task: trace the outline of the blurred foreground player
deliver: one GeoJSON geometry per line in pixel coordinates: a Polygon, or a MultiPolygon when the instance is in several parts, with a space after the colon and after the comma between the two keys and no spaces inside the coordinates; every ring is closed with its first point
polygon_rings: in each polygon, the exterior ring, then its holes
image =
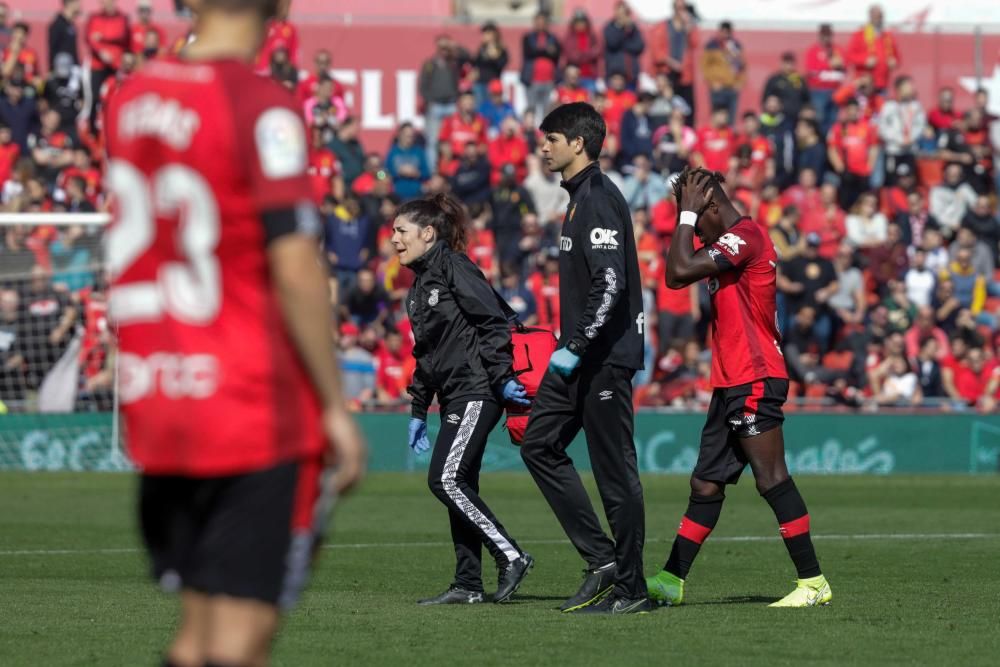
{"type": "Polygon", "coordinates": [[[822,574],[811,541],[807,508],[786,467],[782,428],[783,410],[788,388],[786,366],[781,352],[775,305],[776,255],[770,240],[754,221],[739,214],[723,190],[721,173],[684,169],[673,186],[682,213],[667,258],[667,286],[678,290],[707,277],[712,301],[713,324],[711,380],[714,390],[703,432],[698,460],[691,478],[692,495],[664,570],[647,581],[650,597],[661,604],[676,605],[682,603],[684,581],[701,546],[719,520],[727,484],[736,484],[749,461],[759,491],[775,513],[782,537],[798,573],[797,589],[771,607],[803,607],[827,604],[832,600],[831,588],[822,574]],[[705,247],[695,253],[692,240],[696,234],[705,247]]]}
{"type": "Polygon", "coordinates": [[[305,582],[333,494],[349,490],[363,475],[366,447],[344,404],[331,338],[327,280],[319,260],[316,235],[319,226],[308,177],[306,133],[293,99],[277,84],[254,75],[249,65],[263,36],[265,20],[276,12],[278,0],[201,0],[195,4],[197,39],[177,59],[153,61],[123,85],[107,111],[108,162],[107,183],[115,201],[115,220],[108,237],[109,264],[114,280],[109,306],[120,331],[121,397],[132,458],[142,471],[139,508],[143,534],[157,578],[166,589],[181,591],[182,617],[165,664],[186,667],[206,665],[253,666],[265,664],[281,610],[292,605],[305,582]],[[337,465],[332,475],[323,475],[326,463],[337,465]]]}

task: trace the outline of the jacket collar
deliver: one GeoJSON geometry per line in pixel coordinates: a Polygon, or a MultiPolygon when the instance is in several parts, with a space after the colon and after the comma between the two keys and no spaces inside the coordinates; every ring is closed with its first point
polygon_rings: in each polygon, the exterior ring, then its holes
{"type": "Polygon", "coordinates": [[[560,186],[568,191],[572,195],[586,179],[590,178],[594,174],[600,172],[599,162],[595,161],[589,164],[569,180],[561,181],[560,186]]]}
{"type": "Polygon", "coordinates": [[[429,267],[437,263],[440,258],[444,253],[447,246],[442,240],[438,240],[422,256],[410,263],[409,268],[413,270],[415,273],[420,274],[427,270],[429,267]]]}

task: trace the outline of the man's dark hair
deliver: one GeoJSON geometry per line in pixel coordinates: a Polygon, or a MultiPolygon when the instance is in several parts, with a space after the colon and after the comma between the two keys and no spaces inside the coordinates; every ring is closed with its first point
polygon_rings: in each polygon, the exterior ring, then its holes
{"type": "Polygon", "coordinates": [[[583,102],[575,102],[559,106],[548,114],[540,125],[541,132],[563,134],[568,142],[580,136],[583,140],[584,149],[589,159],[594,160],[598,158],[606,136],[606,126],[602,117],[590,104],[583,102]]]}
{"type": "Polygon", "coordinates": [[[709,180],[706,185],[710,187],[717,193],[728,199],[726,194],[722,187],[726,180],[725,176],[720,172],[714,171],[710,171],[701,167],[693,169],[685,167],[683,171],[673,179],[673,192],[677,202],[680,203],[683,189],[687,184],[689,180],[700,174],[709,176],[709,180]]]}
{"type": "Polygon", "coordinates": [[[721,30],[732,32],[733,26],[731,22],[727,20],[728,21],[722,21],[719,26],[721,30]]]}
{"type": "Polygon", "coordinates": [[[23,21],[17,21],[13,26],[13,30],[22,30],[26,35],[30,33],[30,27],[28,23],[23,21]]]}
{"type": "Polygon", "coordinates": [[[905,74],[896,77],[894,81],[894,88],[898,90],[903,84],[912,80],[910,76],[905,74]]]}

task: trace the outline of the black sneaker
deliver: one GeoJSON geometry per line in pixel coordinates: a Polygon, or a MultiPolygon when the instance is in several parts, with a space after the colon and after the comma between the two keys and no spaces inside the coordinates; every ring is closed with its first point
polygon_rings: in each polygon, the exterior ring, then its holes
{"type": "Polygon", "coordinates": [[[534,563],[533,557],[529,554],[523,553],[520,557],[499,570],[498,577],[498,587],[493,599],[494,603],[501,603],[507,601],[518,589],[525,577],[532,568],[534,563]]]}
{"type": "Polygon", "coordinates": [[[561,605],[560,610],[564,612],[573,612],[598,602],[612,591],[616,574],[616,563],[612,563],[593,570],[584,570],[585,579],[581,587],[575,595],[567,600],[561,605]]]}
{"type": "Polygon", "coordinates": [[[599,602],[583,608],[576,612],[582,614],[601,614],[610,615],[643,614],[653,611],[654,607],[652,602],[647,598],[630,599],[611,594],[606,596],[599,602]]]}
{"type": "Polygon", "coordinates": [[[474,604],[484,602],[484,597],[482,592],[475,592],[452,586],[443,593],[435,597],[419,600],[418,605],[425,606],[455,604],[474,604]]]}

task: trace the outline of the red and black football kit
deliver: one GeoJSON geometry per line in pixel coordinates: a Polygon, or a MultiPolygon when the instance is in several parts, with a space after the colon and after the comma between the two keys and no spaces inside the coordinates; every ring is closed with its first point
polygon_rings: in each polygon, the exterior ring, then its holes
{"type": "Polygon", "coordinates": [[[140,511],[156,577],[168,585],[283,604],[291,603],[304,579],[308,555],[316,544],[323,444],[319,400],[291,339],[270,281],[267,245],[287,233],[311,233],[318,228],[310,179],[305,128],[295,101],[278,84],[255,75],[248,65],[232,60],[194,62],[156,59],[124,83],[107,108],[108,186],[115,202],[114,222],[108,233],[109,265],[113,279],[108,306],[119,333],[121,399],[130,456],[142,472],[140,511]]]}
{"type": "MultiPolygon", "coordinates": [[[[788,376],[781,348],[776,312],[776,253],[770,240],[753,220],[745,216],[705,250],[720,272],[708,280],[712,303],[712,359],[711,380],[714,390],[701,440],[699,455],[692,477],[717,484],[724,490],[713,496],[692,495],[664,570],[684,580],[701,546],[715,526],[721,513],[725,485],[737,483],[749,460],[740,440],[754,438],[780,427],[784,421],[783,406],[787,398],[788,376]]],[[[809,516],[804,502],[791,477],[760,493],[775,512],[781,534],[801,579],[818,576],[820,571],[809,533],[809,516]]]]}

